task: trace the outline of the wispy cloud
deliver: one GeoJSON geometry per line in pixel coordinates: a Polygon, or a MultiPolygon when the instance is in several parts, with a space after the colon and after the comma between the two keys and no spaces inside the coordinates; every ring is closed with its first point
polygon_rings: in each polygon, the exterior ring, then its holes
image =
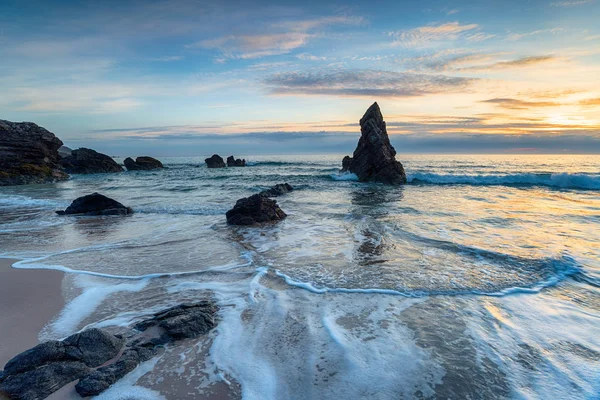
{"type": "Polygon", "coordinates": [[[566,1],[553,2],[552,1],[551,6],[556,7],[569,7],[581,5],[589,3],[590,3],[594,0],[568,0],[566,1]]]}
{"type": "Polygon", "coordinates": [[[406,97],[451,92],[464,89],[472,83],[475,79],[458,77],[450,77],[442,75],[433,75],[374,70],[341,70],[337,71],[327,71],[289,72],[270,75],[264,79],[264,83],[271,88],[271,94],[293,94],[324,95],[357,97],[368,96],[393,97],[406,97]]]}
{"type": "Polygon", "coordinates": [[[600,98],[592,98],[590,99],[581,100],[579,103],[579,104],[585,106],[600,106],[600,98]]]}
{"type": "Polygon", "coordinates": [[[492,99],[484,100],[483,103],[490,103],[506,109],[524,109],[544,107],[554,107],[562,105],[556,102],[548,101],[527,101],[511,98],[494,98],[492,99]]]}
{"type": "Polygon", "coordinates": [[[473,35],[473,31],[480,27],[476,24],[472,24],[462,25],[458,22],[451,22],[442,24],[433,24],[419,27],[409,30],[388,32],[388,35],[394,38],[392,45],[396,46],[413,47],[422,46],[434,42],[456,40],[460,38],[464,38],[468,39],[469,36],[473,35]]]}
{"type": "Polygon", "coordinates": [[[566,30],[563,28],[553,28],[549,29],[537,30],[528,32],[520,33],[513,33],[508,35],[506,39],[510,41],[515,41],[520,40],[527,37],[536,36],[546,34],[556,35],[557,34],[564,33],[566,30]]]}

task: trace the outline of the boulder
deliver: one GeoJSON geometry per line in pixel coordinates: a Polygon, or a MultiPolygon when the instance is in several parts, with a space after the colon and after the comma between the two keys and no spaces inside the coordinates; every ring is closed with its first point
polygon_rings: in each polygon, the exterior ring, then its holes
{"type": "Polygon", "coordinates": [[[62,141],[49,131],[33,123],[27,122],[18,123],[0,120],[0,186],[39,183],[48,183],[67,179],[68,175],[63,170],[59,163],[58,149],[63,145],[62,141]]]}
{"type": "Polygon", "coordinates": [[[244,159],[235,159],[233,155],[227,158],[227,166],[230,167],[245,167],[246,165],[246,160],[244,159]]]}
{"type": "Polygon", "coordinates": [[[80,214],[81,215],[123,215],[132,214],[133,210],[129,207],[127,207],[117,201],[98,193],[95,193],[75,199],[68,208],[63,211],[56,211],[57,214],[62,215],[80,214]]]}
{"type": "Polygon", "coordinates": [[[243,198],[237,201],[233,209],[229,210],[226,214],[227,222],[232,225],[251,225],[264,222],[281,220],[287,217],[287,216],[278,205],[276,201],[260,195],[261,194],[256,194],[247,198],[243,198]]]}
{"type": "Polygon", "coordinates": [[[219,155],[215,154],[209,158],[205,159],[205,163],[207,164],[208,168],[225,168],[226,166],[225,162],[224,161],[219,155]]]}
{"type": "Polygon", "coordinates": [[[129,157],[124,160],[124,164],[127,170],[149,170],[160,169],[164,168],[162,163],[158,160],[154,158],[146,156],[140,156],[142,157],[137,157],[135,161],[129,157]]]}
{"type": "Polygon", "coordinates": [[[265,197],[276,197],[287,193],[293,190],[294,190],[292,186],[287,183],[282,183],[284,184],[279,184],[275,185],[268,189],[260,192],[259,195],[265,197]]]}
{"type": "Polygon", "coordinates": [[[92,368],[100,366],[118,355],[124,344],[124,340],[100,329],[93,328],[68,337],[62,341],[51,341],[40,344],[16,356],[6,364],[0,385],[0,393],[6,393],[9,398],[29,400],[45,398],[65,385],[90,373],[92,368]]]}
{"type": "Polygon", "coordinates": [[[65,157],[60,160],[60,163],[68,173],[75,174],[110,173],[115,172],[122,172],[123,168],[115,161],[110,157],[106,155],[87,148],[78,148],[80,149],[73,150],[70,156],[65,157]]]}
{"type": "Polygon", "coordinates": [[[389,140],[385,123],[378,104],[375,102],[366,112],[360,121],[361,131],[361,137],[351,159],[349,156],[344,157],[342,172],[348,171],[357,175],[360,181],[369,181],[380,182],[388,184],[403,184],[407,182],[406,176],[402,164],[395,159],[396,152],[389,140]]]}

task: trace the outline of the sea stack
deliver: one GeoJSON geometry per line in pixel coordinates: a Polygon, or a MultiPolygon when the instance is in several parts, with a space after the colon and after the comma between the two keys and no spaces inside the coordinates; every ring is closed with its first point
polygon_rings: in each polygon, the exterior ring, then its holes
{"type": "Polygon", "coordinates": [[[208,168],[225,168],[226,166],[225,162],[224,162],[223,158],[216,154],[215,154],[209,158],[205,158],[205,164],[206,162],[208,168]]]}
{"type": "Polygon", "coordinates": [[[230,167],[245,167],[246,165],[246,160],[244,159],[234,159],[236,158],[232,155],[227,158],[227,166],[230,167]]]}
{"type": "Polygon", "coordinates": [[[151,170],[160,169],[164,168],[163,164],[158,160],[154,158],[147,156],[140,156],[142,157],[137,157],[135,161],[129,157],[124,160],[124,164],[128,171],[135,170],[151,170]]]}
{"type": "Polygon", "coordinates": [[[58,149],[64,144],[53,133],[31,122],[18,123],[0,120],[0,186],[53,182],[67,179],[68,175],[64,172],[59,164],[59,156],[58,149]]]}
{"type": "Polygon", "coordinates": [[[355,150],[352,157],[346,156],[342,162],[342,172],[348,171],[358,176],[360,182],[365,182],[370,181],[388,184],[405,184],[407,181],[405,172],[402,164],[395,159],[396,152],[389,140],[386,128],[386,124],[378,105],[375,101],[368,109],[360,121],[361,131],[361,137],[355,150]]]}

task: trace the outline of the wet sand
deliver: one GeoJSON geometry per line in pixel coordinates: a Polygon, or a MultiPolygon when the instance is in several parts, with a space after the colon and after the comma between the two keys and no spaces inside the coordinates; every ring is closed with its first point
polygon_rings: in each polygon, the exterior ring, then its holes
{"type": "Polygon", "coordinates": [[[15,355],[38,344],[38,335],[42,329],[54,316],[58,314],[64,305],[64,301],[61,291],[61,285],[64,274],[58,271],[46,270],[31,270],[15,269],[10,266],[18,260],[0,259],[0,369],[15,355]]]}

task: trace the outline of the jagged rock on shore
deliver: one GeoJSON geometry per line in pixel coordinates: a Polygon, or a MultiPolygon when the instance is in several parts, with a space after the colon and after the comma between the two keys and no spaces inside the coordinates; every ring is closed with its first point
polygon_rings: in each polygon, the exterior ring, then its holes
{"type": "Polygon", "coordinates": [[[230,167],[245,167],[246,165],[246,160],[244,159],[235,159],[233,155],[227,158],[227,166],[230,167]]]}
{"type": "Polygon", "coordinates": [[[107,155],[97,152],[94,150],[86,148],[80,148],[72,151],[70,156],[65,157],[60,160],[60,163],[68,173],[73,174],[111,173],[114,172],[123,172],[123,168],[113,159],[107,155]]]}
{"type": "Polygon", "coordinates": [[[124,160],[124,164],[127,170],[151,170],[160,169],[164,168],[163,164],[158,160],[154,158],[147,156],[140,156],[142,157],[137,157],[135,161],[129,157],[124,160]]]}
{"type": "Polygon", "coordinates": [[[256,194],[247,198],[243,198],[237,201],[234,207],[226,213],[227,223],[233,225],[251,225],[265,222],[282,220],[287,217],[287,214],[278,206],[276,201],[260,195],[261,194],[256,194]]]}
{"type": "Polygon", "coordinates": [[[342,172],[348,171],[357,175],[360,181],[371,181],[380,182],[388,184],[403,184],[407,182],[406,175],[402,164],[395,159],[396,152],[389,140],[385,123],[378,104],[375,102],[366,112],[360,121],[361,131],[361,137],[352,158],[348,156],[344,157],[342,164],[342,172]]]}
{"type": "Polygon", "coordinates": [[[223,168],[227,167],[223,159],[219,155],[215,154],[209,158],[205,158],[205,164],[206,162],[208,168],[223,168]]]}
{"type": "Polygon", "coordinates": [[[284,184],[279,184],[275,185],[268,189],[260,192],[259,195],[265,197],[277,197],[287,193],[294,190],[292,186],[287,183],[282,183],[284,184]]]}
{"type": "Polygon", "coordinates": [[[129,207],[124,206],[123,204],[117,201],[98,193],[95,193],[75,199],[69,207],[63,211],[56,211],[57,214],[62,215],[70,215],[74,214],[91,216],[96,215],[123,215],[132,214],[133,210],[129,207]]]}
{"type": "Polygon", "coordinates": [[[70,177],[63,170],[59,163],[58,149],[63,145],[62,141],[49,131],[31,122],[18,123],[0,120],[0,186],[56,182],[70,177]]]}

